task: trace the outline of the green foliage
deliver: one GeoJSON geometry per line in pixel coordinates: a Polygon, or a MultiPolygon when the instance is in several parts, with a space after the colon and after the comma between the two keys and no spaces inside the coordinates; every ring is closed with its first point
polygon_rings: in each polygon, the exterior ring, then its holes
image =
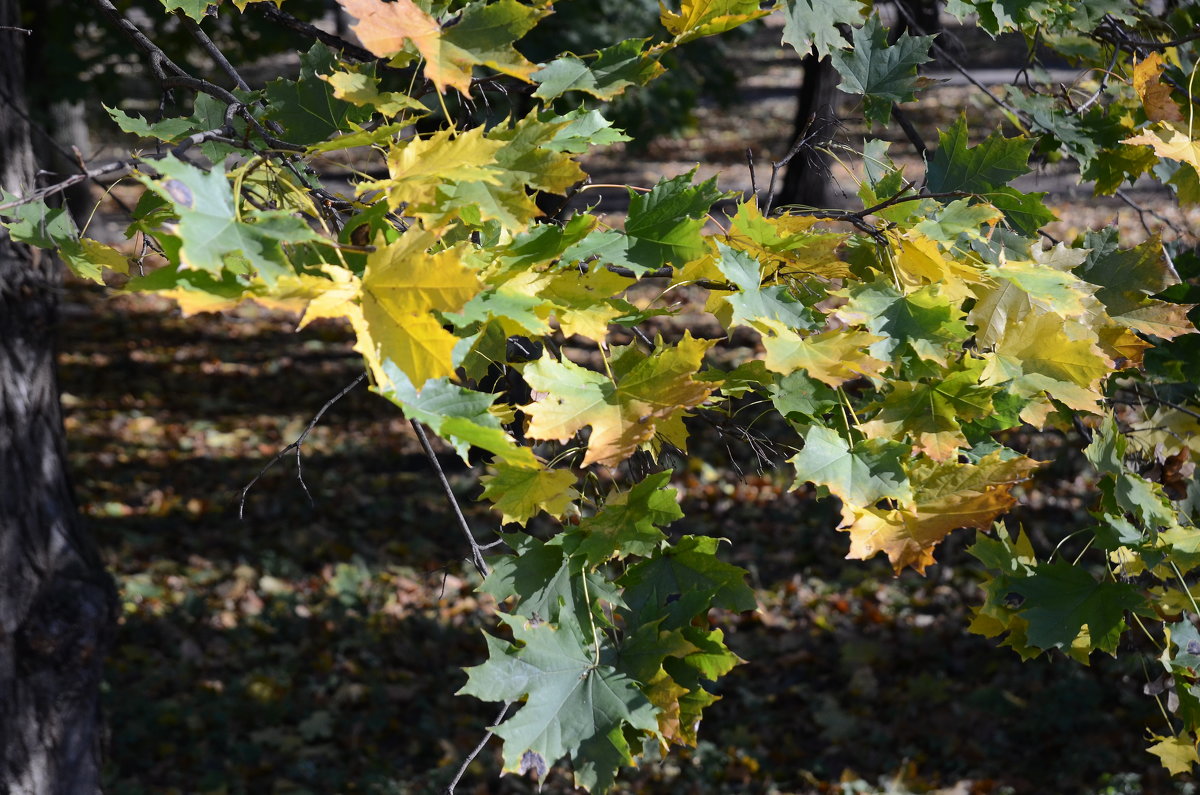
{"type": "MultiPolygon", "coordinates": [[[[709,610],[750,611],[757,605],[742,569],[721,560],[719,539],[670,530],[683,517],[670,482],[672,456],[687,452],[691,417],[734,416],[740,400],[770,407],[786,420],[796,481],[838,498],[851,559],[886,555],[895,572],[924,572],[947,535],[965,527],[983,533],[1015,505],[1039,465],[1019,439],[1031,428],[1092,434],[1085,454],[1098,473],[1094,526],[1074,559],[1057,550],[1041,561],[1024,534],[978,538],[971,551],[990,572],[972,628],[1031,658],[1054,648],[1085,662],[1096,649],[1114,655],[1128,626],[1162,623],[1161,655],[1178,687],[1194,687],[1191,611],[1199,614],[1187,576],[1200,564],[1199,491],[1179,470],[1200,445],[1194,365],[1165,355],[1145,372],[1146,350],[1188,352],[1194,282],[1184,283],[1158,238],[1125,249],[1110,230],[1046,248],[1038,233],[1053,217],[1042,197],[1011,185],[1029,171],[1032,152],[1066,151],[1086,173],[1118,152],[1098,191],[1143,172],[1200,167],[1200,147],[1179,120],[1192,99],[1160,61],[1133,61],[1138,36],[1166,35],[1121,3],[951,4],[952,13],[977,12],[986,31],[1019,30],[1086,59],[1079,32],[1114,49],[1092,65],[1131,79],[1101,81],[1086,106],[1058,105],[1057,93],[1012,94],[1004,106],[1022,134],[992,133],[974,145],[964,116],[942,133],[919,185],[908,181],[877,141],[863,145],[862,211],[761,212],[757,197],[733,197],[691,173],[664,176],[652,189],[633,189],[623,224],[582,209],[563,222],[545,216],[537,197],[587,189],[578,155],[628,138],[597,109],[577,103],[634,95],[680,62],[682,47],[779,11],[785,43],[828,55],[871,124],[886,124],[896,104],[915,101],[935,37],[888,33],[856,4],[834,4],[813,15],[804,3],[689,0],[662,7],[650,30],[557,42],[535,64],[521,48],[523,37],[555,19],[546,3],[341,0],[363,45],[382,62],[363,66],[320,44],[301,56],[300,73],[233,96],[207,87],[187,115],[152,122],[110,109],[122,130],[179,147],[138,161],[145,192],[128,233],[149,238],[159,258],[123,289],[162,292],[193,312],[256,298],[348,324],[374,389],[468,460],[490,459],[482,496],[505,522],[531,528],[507,535],[480,588],[502,603],[502,637],[487,635],[488,660],[468,669],[463,693],[512,708],[497,726],[506,771],[544,777],[557,761],[570,757],[578,784],[603,792],[621,768],[673,745],[694,746],[711,685],[741,661],[708,622],[709,610]],[[637,327],[675,311],[675,293],[707,291],[705,307],[726,332],[740,326],[761,340],[761,358],[733,362],[713,354],[720,341],[664,331],[653,339],[637,327]],[[369,144],[352,196],[335,195],[310,165],[322,152],[369,144]],[[497,87],[524,92],[501,121],[455,117],[463,103],[497,97],[497,87]],[[652,277],[665,289],[648,300],[630,287],[652,277]],[[725,219],[714,207],[733,199],[725,219]]],[[[78,274],[99,281],[129,268],[121,252],[81,236],[60,210],[5,194],[5,221],[16,240],[59,251],[78,274]]],[[[1174,772],[1192,764],[1200,709],[1182,709],[1151,749],[1174,772]]],[[[169,5],[208,25],[207,3],[169,5]]]]}

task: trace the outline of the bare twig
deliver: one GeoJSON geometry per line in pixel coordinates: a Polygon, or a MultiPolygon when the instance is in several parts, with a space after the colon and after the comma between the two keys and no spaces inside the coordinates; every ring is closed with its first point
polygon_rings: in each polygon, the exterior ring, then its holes
{"type": "Polygon", "coordinates": [[[1186,235],[1169,219],[1164,216],[1160,213],[1152,209],[1144,207],[1136,202],[1122,190],[1118,189],[1114,195],[1127,205],[1138,213],[1140,222],[1147,234],[1152,235],[1153,231],[1144,219],[1147,214],[1160,221],[1169,228],[1178,236],[1182,238],[1186,235]]]}
{"type": "Polygon", "coordinates": [[[24,197],[0,204],[0,212],[8,210],[52,196],[61,192],[80,182],[87,180],[95,180],[100,177],[133,168],[134,164],[132,160],[120,160],[68,177],[61,181],[35,191],[24,197]]]}
{"type": "Polygon", "coordinates": [[[12,31],[22,33],[28,36],[33,34],[31,33],[34,32],[30,29],[12,26],[0,26],[0,30],[12,31]]]}
{"type": "Polygon", "coordinates": [[[770,212],[774,200],[776,180],[780,169],[786,167],[802,149],[818,136],[812,131],[816,117],[814,113],[807,121],[804,131],[796,140],[784,157],[777,161],[771,161],[772,169],[765,202],[761,210],[762,215],[767,216],[770,212]]]}
{"type": "Polygon", "coordinates": [[[241,493],[238,513],[239,519],[243,519],[245,503],[248,493],[253,487],[265,474],[271,468],[290,452],[294,450],[297,464],[297,479],[312,505],[314,501],[306,483],[303,478],[301,466],[301,448],[308,436],[326,412],[367,377],[365,371],[323,405],[300,435],[291,443],[277,453],[244,488],[241,493]]]}
{"type": "Polygon", "coordinates": [[[754,161],[752,148],[747,147],[746,152],[746,156],[750,178],[752,195],[757,199],[758,197],[758,191],[754,161]]]}
{"type": "Polygon", "coordinates": [[[270,3],[257,3],[253,5],[269,20],[300,34],[318,41],[334,49],[341,50],[344,55],[361,62],[372,62],[380,60],[370,52],[337,36],[298,19],[290,14],[279,9],[270,3]]]}
{"type": "MultiPolygon", "coordinates": [[[[452,780],[443,791],[443,795],[454,795],[455,789],[469,766],[482,750],[493,735],[493,731],[490,727],[485,735],[470,753],[464,759],[452,780]]],[[[500,724],[504,719],[513,702],[505,703],[493,722],[493,726],[500,724]]]]}
{"type": "Polygon", "coordinates": [[[234,82],[236,87],[243,91],[250,91],[249,86],[230,62],[195,20],[194,20],[180,9],[175,13],[185,28],[207,53],[230,77],[234,82]]]}
{"type": "Polygon", "coordinates": [[[1103,72],[1098,86],[1094,93],[1086,100],[1078,106],[1075,110],[1076,115],[1081,115],[1087,111],[1091,106],[1097,102],[1105,90],[1116,66],[1118,58],[1121,52],[1120,48],[1114,46],[1112,57],[1108,66],[1103,72]]]}
{"type": "Polygon", "coordinates": [[[483,556],[482,549],[474,537],[458,503],[457,499],[425,431],[422,425],[415,420],[409,420],[428,459],[436,472],[439,482],[463,533],[470,547],[473,564],[482,577],[488,577],[489,569],[483,556]]]}
{"type": "Polygon", "coordinates": [[[919,157],[924,160],[928,151],[928,147],[921,135],[907,115],[898,105],[893,105],[891,112],[892,117],[901,128],[907,138],[914,147],[919,157]]]}

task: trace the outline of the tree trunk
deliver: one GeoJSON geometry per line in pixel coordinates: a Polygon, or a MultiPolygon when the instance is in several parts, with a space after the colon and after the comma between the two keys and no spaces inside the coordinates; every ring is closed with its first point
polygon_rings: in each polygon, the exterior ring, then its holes
{"type": "MultiPolygon", "coordinates": [[[[78,517],[67,470],[55,365],[54,346],[59,269],[51,257],[14,242],[0,228],[0,793],[7,795],[87,795],[100,791],[101,724],[98,695],[105,649],[112,634],[116,594],[78,517]]],[[[9,102],[19,106],[0,109],[0,185],[10,192],[27,193],[33,184],[34,166],[29,128],[23,118],[24,71],[22,61],[23,33],[0,29],[0,86],[9,102]]],[[[17,0],[0,0],[0,26],[20,25],[17,0]]]]}
{"type": "Polygon", "coordinates": [[[786,167],[781,187],[776,196],[775,205],[793,204],[821,208],[827,204],[829,176],[828,155],[818,149],[826,145],[836,128],[836,115],[833,108],[835,97],[836,75],[829,58],[819,59],[811,52],[802,61],[802,79],[797,98],[797,108],[789,150],[803,138],[805,142],[786,167]]]}

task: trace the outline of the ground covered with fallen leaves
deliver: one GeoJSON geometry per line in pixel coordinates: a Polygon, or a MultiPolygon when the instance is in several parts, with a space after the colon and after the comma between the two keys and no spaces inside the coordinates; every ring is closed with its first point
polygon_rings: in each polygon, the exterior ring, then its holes
{"type": "MultiPolygon", "coordinates": [[[[64,295],[61,372],[70,454],[79,500],[120,588],[123,614],[104,689],[109,735],[107,779],[109,793],[439,793],[495,715],[495,707],[453,694],[466,680],[460,669],[485,659],[483,631],[494,630],[496,605],[474,593],[477,578],[429,463],[399,411],[361,385],[330,409],[303,445],[303,487],[291,455],[256,482],[239,517],[240,493],[277,451],[299,436],[318,409],[363,371],[346,328],[319,323],[297,334],[295,316],[247,305],[233,314],[183,317],[171,302],[151,297],[113,297],[102,289],[72,283],[64,295]]],[[[713,613],[734,651],[747,661],[716,686],[721,700],[707,712],[699,744],[623,776],[623,791],[652,793],[1192,793],[1192,783],[1171,780],[1145,750],[1144,726],[1163,727],[1159,703],[1145,692],[1154,666],[1123,667],[1099,654],[1088,668],[1059,657],[1022,663],[1014,653],[965,631],[979,583],[966,534],[945,544],[927,576],[893,576],[885,561],[848,562],[834,502],[791,489],[786,469],[758,471],[754,452],[735,436],[698,420],[690,457],[675,464],[686,517],[670,531],[725,537],[727,559],[749,570],[760,608],[741,615],[713,613]]],[[[614,181],[647,182],[702,162],[704,174],[724,168],[727,187],[750,187],[741,157],[748,144],[766,161],[787,134],[795,66],[769,47],[753,46],[759,62],[739,109],[701,108],[696,137],[659,142],[637,160],[617,152],[600,162],[614,181]]],[[[1078,440],[1049,432],[1018,441],[1047,465],[1024,491],[1016,515],[1041,548],[1050,549],[1087,519],[1094,493],[1077,454],[1078,440]]],[[[1111,220],[1136,238],[1145,215],[1061,193],[1059,234],[1111,220]]],[[[441,460],[479,538],[490,541],[498,519],[475,506],[480,474],[443,448],[441,460]]],[[[460,793],[528,793],[538,789],[532,780],[498,776],[497,748],[489,746],[468,769],[460,793]]],[[[985,113],[948,86],[931,114],[985,113]]],[[[569,772],[553,770],[543,791],[570,792],[569,772]]]]}

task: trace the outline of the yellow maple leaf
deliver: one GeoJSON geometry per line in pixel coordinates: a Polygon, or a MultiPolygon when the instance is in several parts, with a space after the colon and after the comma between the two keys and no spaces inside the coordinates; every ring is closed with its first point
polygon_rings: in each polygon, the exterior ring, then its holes
{"type": "Polygon", "coordinates": [[[396,209],[405,204],[416,205],[432,201],[443,184],[448,181],[469,181],[499,184],[502,170],[496,161],[496,154],[504,146],[504,142],[485,139],[483,126],[478,126],[460,134],[451,129],[442,130],[426,138],[413,138],[391,147],[388,156],[389,179],[361,183],[357,189],[360,194],[369,190],[383,190],[390,208],[396,209]]]}
{"type": "Polygon", "coordinates": [[[951,461],[935,462],[926,458],[917,458],[908,474],[914,490],[914,500],[894,509],[882,509],[870,506],[843,505],[840,529],[850,534],[851,544],[847,559],[867,559],[880,552],[887,554],[896,574],[908,566],[923,574],[926,566],[935,562],[932,550],[952,531],[962,528],[988,529],[995,518],[1010,509],[1017,502],[1010,492],[1014,485],[1028,478],[1039,463],[1025,457],[1003,460],[994,452],[973,465],[951,461]]]}
{"type": "Polygon", "coordinates": [[[363,65],[345,66],[343,70],[327,75],[317,76],[331,85],[334,97],[359,106],[372,106],[385,116],[392,117],[405,110],[415,111],[420,116],[429,111],[420,101],[402,93],[396,92],[381,92],[378,87],[379,79],[366,72],[367,66],[363,65]]]}
{"type": "Polygon", "coordinates": [[[884,339],[865,331],[849,329],[836,329],[804,337],[777,321],[767,320],[762,322],[773,333],[763,336],[763,344],[766,351],[765,364],[768,369],[786,375],[804,368],[809,376],[835,387],[860,377],[874,377],[888,367],[889,363],[870,356],[865,349],[869,346],[884,339]]]}
{"type": "Polygon", "coordinates": [[[1126,139],[1121,142],[1128,145],[1147,145],[1152,147],[1156,155],[1162,158],[1177,160],[1188,164],[1200,171],[1200,146],[1183,131],[1164,123],[1156,129],[1148,128],[1138,135],[1126,139]],[[1165,139],[1162,137],[1163,133],[1169,133],[1170,137],[1165,139]]]}
{"type": "Polygon", "coordinates": [[[754,0],[682,0],[679,13],[672,12],[665,5],[661,6],[660,19],[663,25],[677,38],[677,42],[681,43],[705,36],[718,34],[770,13],[770,10],[759,10],[759,3],[754,0]]]}
{"type": "Polygon", "coordinates": [[[927,284],[937,284],[941,286],[942,292],[955,303],[970,296],[969,286],[986,280],[980,268],[970,262],[958,260],[942,252],[937,242],[917,230],[910,230],[902,235],[893,233],[890,237],[893,265],[898,280],[908,293],[927,284]]]}
{"type": "Polygon", "coordinates": [[[502,523],[517,523],[523,525],[531,518],[543,510],[551,516],[559,517],[567,512],[572,502],[579,496],[573,487],[576,479],[571,470],[559,469],[551,470],[540,467],[517,466],[500,461],[493,468],[493,472],[481,478],[484,488],[482,497],[493,502],[496,509],[502,512],[502,523]]]}
{"type": "Polygon", "coordinates": [[[1175,103],[1171,98],[1171,88],[1160,81],[1163,64],[1161,54],[1153,51],[1149,56],[1134,65],[1133,72],[1133,87],[1141,100],[1148,119],[1154,122],[1164,121],[1173,122],[1183,122],[1183,117],[1175,103]]]}
{"type": "Polygon", "coordinates": [[[522,409],[531,420],[526,433],[530,438],[566,442],[583,427],[591,426],[591,433],[582,466],[598,463],[614,467],[654,438],[660,421],[703,403],[720,382],[698,382],[692,377],[699,369],[705,352],[716,340],[695,339],[687,332],[677,345],[659,348],[647,357],[630,346],[619,351],[620,361],[612,363],[615,379],[579,366],[564,358],[560,363],[546,357],[525,366],[524,377],[539,398],[522,409]]]}
{"type": "Polygon", "coordinates": [[[1189,734],[1164,738],[1160,737],[1154,737],[1157,741],[1147,749],[1150,753],[1158,757],[1162,763],[1172,775],[1179,775],[1191,772],[1194,766],[1200,762],[1195,739],[1189,734]]]}
{"type": "Polygon", "coordinates": [[[453,375],[452,351],[460,339],[443,328],[441,322],[432,312],[456,312],[482,288],[474,271],[462,264],[462,248],[458,247],[430,253],[438,238],[434,233],[412,227],[391,245],[378,247],[368,258],[361,286],[361,319],[347,312],[359,336],[359,345],[372,370],[376,383],[382,387],[392,385],[385,366],[389,360],[404,373],[418,389],[429,379],[453,375]]]}
{"type": "Polygon", "coordinates": [[[1029,397],[1044,392],[1075,410],[1092,411],[1103,398],[1100,388],[1102,379],[1112,372],[1114,362],[1098,347],[1095,335],[1088,329],[1052,313],[1036,311],[1022,318],[1009,321],[996,341],[994,352],[984,355],[987,361],[980,383],[996,386],[1006,384],[1018,395],[1029,397]]]}

